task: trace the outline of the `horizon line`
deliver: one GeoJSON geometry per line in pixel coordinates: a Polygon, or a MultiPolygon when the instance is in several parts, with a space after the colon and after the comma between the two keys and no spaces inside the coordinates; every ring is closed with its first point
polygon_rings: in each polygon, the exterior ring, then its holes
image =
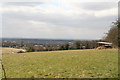
{"type": "Polygon", "coordinates": [[[57,40],[102,40],[100,39],[67,39],[63,38],[65,39],[61,38],[63,39],[59,38],[24,38],[20,37],[22,38],[12,37],[0,37],[0,39],[6,39],[4,38],[9,39],[44,39],[57,40]]]}

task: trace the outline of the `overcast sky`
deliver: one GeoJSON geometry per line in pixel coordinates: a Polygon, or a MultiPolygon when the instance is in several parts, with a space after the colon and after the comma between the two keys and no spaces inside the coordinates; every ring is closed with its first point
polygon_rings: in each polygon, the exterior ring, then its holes
{"type": "Polygon", "coordinates": [[[116,2],[81,2],[78,0],[46,0],[40,1],[42,2],[11,2],[2,4],[2,5],[0,8],[0,12],[2,12],[2,37],[6,37],[23,38],[41,38],[60,39],[101,39],[110,28],[110,25],[111,27],[113,21],[117,20],[118,10],[118,6],[116,2]]]}

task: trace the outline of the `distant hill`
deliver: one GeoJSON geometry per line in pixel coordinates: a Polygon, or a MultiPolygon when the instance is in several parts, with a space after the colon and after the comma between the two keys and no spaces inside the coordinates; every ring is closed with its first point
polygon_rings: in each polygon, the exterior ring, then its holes
{"type": "Polygon", "coordinates": [[[3,40],[16,41],[16,40],[19,41],[17,40],[24,41],[28,41],[35,42],[33,41],[38,42],[45,41],[46,43],[46,41],[48,42],[51,41],[49,42],[53,41],[59,42],[58,41],[70,42],[75,40],[71,40],[61,39],[43,39],[31,38],[2,38],[2,40],[3,40]]]}

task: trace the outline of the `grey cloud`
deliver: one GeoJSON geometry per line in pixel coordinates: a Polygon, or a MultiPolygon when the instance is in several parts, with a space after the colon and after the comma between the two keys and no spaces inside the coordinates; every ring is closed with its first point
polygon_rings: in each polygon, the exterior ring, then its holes
{"type": "Polygon", "coordinates": [[[91,10],[96,10],[94,11],[99,10],[104,10],[112,8],[117,8],[118,7],[117,3],[113,2],[85,2],[87,3],[82,3],[76,4],[78,8],[79,7],[80,7],[84,9],[91,10]]]}
{"type": "Polygon", "coordinates": [[[14,12],[10,11],[8,12],[4,12],[3,15],[3,35],[4,37],[8,36],[7,37],[11,36],[16,37],[27,37],[38,38],[36,37],[43,38],[65,38],[69,39],[72,38],[77,39],[77,38],[81,39],[84,38],[90,39],[101,38],[104,34],[110,27],[109,26],[113,20],[116,20],[117,16],[110,16],[99,18],[95,17],[94,15],[80,14],[81,15],[68,16],[60,14],[44,14],[40,12],[38,13],[34,13],[32,14],[28,12],[29,13],[18,12],[14,12]],[[44,22],[48,24],[46,26],[40,27],[43,25],[40,25],[34,26],[26,22],[31,20],[33,21],[44,22]],[[46,29],[43,27],[47,27],[48,30],[44,30],[46,29]]]}
{"type": "MultiPolygon", "coordinates": [[[[32,15],[28,14],[24,15],[26,14],[17,13],[13,15],[13,13],[9,14],[11,13],[7,14],[4,16],[11,18],[22,20],[29,20],[38,21],[42,22],[40,21],[53,24],[58,25],[69,27],[79,27],[86,28],[84,27],[89,28],[87,27],[95,28],[99,28],[100,25],[108,24],[108,23],[112,22],[112,21],[117,19],[117,15],[116,17],[114,16],[110,16],[101,18],[97,18],[93,15],[88,15],[90,16],[86,15],[80,15],[76,18],[73,16],[70,17],[62,15],[50,15],[38,14],[33,15],[31,14],[32,15]]],[[[103,27],[107,27],[105,26],[100,26],[103,27]]]]}

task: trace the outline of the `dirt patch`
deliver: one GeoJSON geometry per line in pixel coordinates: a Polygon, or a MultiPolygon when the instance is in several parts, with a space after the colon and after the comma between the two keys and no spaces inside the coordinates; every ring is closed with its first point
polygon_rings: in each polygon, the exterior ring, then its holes
{"type": "Polygon", "coordinates": [[[2,46],[2,50],[1,48],[3,56],[5,54],[13,54],[18,52],[24,49],[11,48],[4,47],[4,49],[2,46]]]}

